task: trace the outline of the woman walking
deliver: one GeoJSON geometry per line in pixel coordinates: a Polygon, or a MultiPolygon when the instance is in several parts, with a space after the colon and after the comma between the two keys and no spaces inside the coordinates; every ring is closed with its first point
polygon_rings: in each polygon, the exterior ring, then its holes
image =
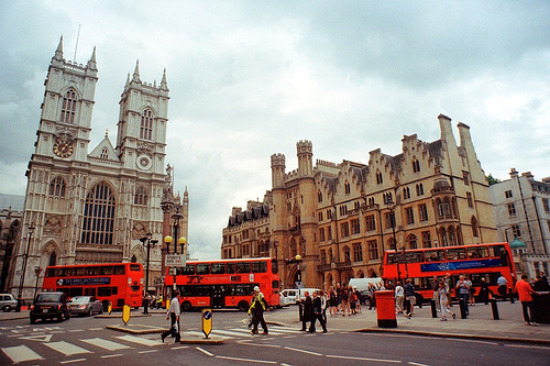
{"type": "Polygon", "coordinates": [[[441,321],[447,321],[447,316],[449,316],[453,318],[451,319],[456,319],[456,315],[452,312],[451,311],[449,305],[449,296],[447,288],[444,281],[440,281],[438,293],[439,295],[441,310],[442,316],[441,321]]]}

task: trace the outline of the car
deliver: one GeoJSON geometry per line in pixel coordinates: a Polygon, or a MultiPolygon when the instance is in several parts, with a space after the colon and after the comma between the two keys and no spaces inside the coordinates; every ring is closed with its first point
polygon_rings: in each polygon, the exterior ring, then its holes
{"type": "Polygon", "coordinates": [[[94,314],[103,314],[103,303],[94,296],[75,296],[70,299],[68,303],[69,310],[71,315],[85,315],[90,316],[94,314]]]}
{"type": "Polygon", "coordinates": [[[10,293],[1,293],[0,296],[0,307],[4,312],[8,312],[17,307],[17,299],[10,293]]]}
{"type": "Polygon", "coordinates": [[[35,296],[30,312],[30,323],[34,324],[38,318],[42,320],[42,321],[55,318],[61,321],[66,319],[70,319],[70,312],[67,303],[67,296],[62,292],[40,292],[35,296]]]}
{"type": "Polygon", "coordinates": [[[298,289],[283,289],[280,293],[280,301],[281,305],[285,306],[293,304],[296,304],[296,298],[298,293],[298,289]]]}

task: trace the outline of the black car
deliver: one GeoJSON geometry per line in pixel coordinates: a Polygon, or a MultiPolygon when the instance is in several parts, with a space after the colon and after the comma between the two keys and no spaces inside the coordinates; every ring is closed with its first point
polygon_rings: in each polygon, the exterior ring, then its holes
{"type": "Polygon", "coordinates": [[[70,312],[67,303],[67,296],[62,292],[42,292],[37,294],[31,306],[30,319],[31,324],[34,324],[37,319],[43,320],[56,318],[60,321],[70,318],[70,312]]]}

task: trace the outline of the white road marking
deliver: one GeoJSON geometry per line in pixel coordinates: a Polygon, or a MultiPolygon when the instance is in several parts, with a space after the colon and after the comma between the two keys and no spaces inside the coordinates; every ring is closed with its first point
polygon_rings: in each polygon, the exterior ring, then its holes
{"type": "Polygon", "coordinates": [[[498,343],[496,342],[492,342],[476,340],[461,339],[451,338],[445,338],[445,340],[456,341],[470,343],[477,343],[493,345],[498,345],[498,343]]]}
{"type": "Polygon", "coordinates": [[[102,358],[111,358],[124,356],[121,354],[112,354],[110,355],[104,355],[100,357],[102,358]]]}
{"type": "Polygon", "coordinates": [[[213,356],[215,355],[199,347],[196,347],[196,349],[205,354],[212,357],[213,356]]]}
{"type": "Polygon", "coordinates": [[[63,341],[58,341],[60,342],[55,342],[45,343],[45,345],[51,348],[56,351],[64,354],[67,356],[69,356],[77,354],[87,353],[91,353],[91,352],[85,349],[70,343],[63,341]]]}
{"type": "Polygon", "coordinates": [[[161,344],[162,344],[160,340],[151,340],[138,337],[130,335],[126,335],[124,336],[120,336],[115,338],[134,343],[136,343],[147,346],[157,346],[161,344]]]}
{"type": "Polygon", "coordinates": [[[323,356],[323,354],[316,352],[315,352],[304,350],[299,349],[286,346],[283,348],[289,350],[303,353],[318,356],[323,356]]]}
{"type": "Polygon", "coordinates": [[[95,338],[91,339],[82,339],[81,341],[85,342],[92,345],[111,351],[113,351],[130,348],[130,347],[123,344],[122,344],[99,338],[95,338]]]}
{"type": "Polygon", "coordinates": [[[0,348],[14,363],[18,363],[28,361],[39,360],[43,360],[44,358],[26,346],[22,345],[20,346],[8,347],[0,348]]]}
{"type": "Polygon", "coordinates": [[[549,347],[545,346],[524,345],[517,344],[507,344],[503,345],[506,347],[517,348],[521,348],[538,349],[549,350],[549,347]]]}
{"type": "Polygon", "coordinates": [[[65,361],[61,361],[60,364],[64,364],[80,362],[88,361],[84,358],[80,358],[82,359],[77,359],[65,361]]]}
{"type": "Polygon", "coordinates": [[[411,365],[420,366],[431,366],[429,365],[420,363],[412,362],[407,362],[411,365]]]}
{"type": "Polygon", "coordinates": [[[375,362],[392,363],[402,363],[402,361],[396,360],[377,359],[373,358],[359,357],[350,356],[334,355],[326,355],[327,358],[346,359],[352,360],[369,361],[375,362]]]}
{"type": "Polygon", "coordinates": [[[38,341],[45,342],[49,342],[53,336],[53,334],[51,334],[37,335],[39,334],[25,337],[20,337],[19,339],[33,340],[38,341]]]}
{"type": "Polygon", "coordinates": [[[258,360],[254,359],[249,359],[234,357],[224,356],[220,356],[216,355],[215,358],[220,359],[231,360],[245,362],[257,363],[270,364],[277,364],[277,362],[273,361],[258,360]]]}

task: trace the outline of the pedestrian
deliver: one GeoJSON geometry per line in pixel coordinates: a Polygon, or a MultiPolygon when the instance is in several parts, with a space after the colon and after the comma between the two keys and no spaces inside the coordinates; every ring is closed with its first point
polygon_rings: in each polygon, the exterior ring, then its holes
{"type": "Polygon", "coordinates": [[[540,273],[537,277],[537,278],[532,287],[536,291],[546,291],[550,290],[550,285],[546,276],[544,272],[540,272],[540,273]]]}
{"type": "Polygon", "coordinates": [[[356,313],[358,312],[362,312],[361,303],[361,294],[359,290],[355,287],[354,290],[354,292],[356,300],[356,313]]]}
{"type": "Polygon", "coordinates": [[[460,301],[462,301],[466,315],[469,315],[469,302],[470,286],[463,275],[459,275],[459,281],[457,282],[456,287],[460,301]]]}
{"type": "Polygon", "coordinates": [[[304,291],[304,297],[305,298],[301,299],[301,303],[303,311],[302,316],[302,327],[301,331],[307,331],[307,322],[311,322],[313,317],[313,302],[311,297],[310,296],[308,291],[304,291]]]}
{"type": "Polygon", "coordinates": [[[319,294],[321,298],[321,304],[322,314],[323,320],[326,326],[327,322],[326,310],[328,307],[328,299],[323,290],[320,290],[319,294]]]}
{"type": "Polygon", "coordinates": [[[439,282],[440,282],[437,276],[433,276],[432,283],[433,293],[432,300],[433,298],[435,304],[436,310],[441,311],[441,309],[439,299],[439,293],[438,295],[439,287],[439,282]]]}
{"type": "Polygon", "coordinates": [[[404,297],[404,289],[402,285],[401,286],[401,281],[397,281],[395,289],[395,294],[396,304],[397,314],[403,313],[404,297]]]}
{"type": "Polygon", "coordinates": [[[345,283],[341,290],[341,298],[342,316],[345,316],[347,310],[348,316],[352,315],[351,314],[350,305],[350,296],[351,296],[350,292],[350,287],[346,284],[345,283]]]}
{"type": "Polygon", "coordinates": [[[158,298],[156,304],[156,309],[160,309],[162,306],[163,299],[163,295],[161,293],[158,298]]]}
{"type": "Polygon", "coordinates": [[[356,290],[350,287],[350,305],[351,313],[352,315],[356,314],[356,309],[358,297],[357,298],[356,290]]]}
{"type": "Polygon", "coordinates": [[[174,342],[179,343],[180,341],[180,311],[179,292],[175,290],[172,300],[170,301],[170,305],[167,311],[167,320],[170,319],[171,321],[170,329],[162,333],[161,336],[162,342],[164,342],[165,338],[169,335],[176,338],[174,342]]]}
{"type": "Polygon", "coordinates": [[[475,294],[476,290],[473,284],[468,275],[465,276],[465,277],[470,287],[469,296],[469,305],[470,307],[475,306],[475,302],[476,302],[475,298],[475,294]]]}
{"type": "Polygon", "coordinates": [[[268,329],[263,314],[266,309],[266,304],[263,293],[261,292],[259,287],[255,286],[253,290],[254,293],[248,313],[252,315],[252,322],[253,328],[251,332],[253,334],[258,334],[258,324],[261,323],[263,334],[268,334],[268,329]]]}
{"type": "Polygon", "coordinates": [[[456,316],[453,312],[451,312],[449,304],[450,302],[450,296],[448,291],[449,291],[444,280],[441,280],[439,284],[439,288],[438,293],[440,300],[441,312],[442,316],[441,321],[447,321],[447,316],[451,316],[453,320],[457,317],[456,316]]]}
{"type": "Polygon", "coordinates": [[[367,310],[371,310],[376,308],[376,302],[375,293],[376,289],[373,283],[370,283],[369,286],[368,290],[369,302],[369,309],[367,310]]]}
{"type": "Polygon", "coordinates": [[[501,274],[500,275],[497,280],[498,288],[498,292],[504,302],[506,300],[507,286],[507,281],[505,277],[501,274]]]}
{"type": "Polygon", "coordinates": [[[408,318],[412,317],[414,314],[414,306],[416,302],[416,298],[414,286],[412,284],[412,279],[408,278],[404,287],[405,301],[405,311],[404,315],[408,318]]]}
{"type": "Polygon", "coordinates": [[[315,328],[315,323],[318,319],[323,329],[323,333],[326,333],[327,331],[326,325],[324,320],[322,316],[322,303],[323,303],[320,295],[318,291],[314,291],[313,296],[314,300],[313,301],[313,316],[310,323],[309,332],[311,333],[315,333],[316,329],[315,328]]]}
{"type": "Polygon", "coordinates": [[[329,312],[331,317],[336,316],[338,312],[338,293],[336,289],[337,288],[331,287],[329,290],[329,305],[330,309],[329,312]]]}
{"type": "Polygon", "coordinates": [[[482,277],[481,279],[481,283],[479,293],[479,300],[484,302],[485,305],[487,305],[489,300],[490,290],[486,281],[485,277],[482,277]]]}
{"type": "Polygon", "coordinates": [[[518,294],[522,307],[523,315],[526,325],[538,326],[538,324],[534,322],[533,317],[533,303],[532,294],[538,295],[539,293],[533,290],[530,284],[527,282],[528,276],[524,274],[521,278],[516,284],[516,290],[518,294]]]}

